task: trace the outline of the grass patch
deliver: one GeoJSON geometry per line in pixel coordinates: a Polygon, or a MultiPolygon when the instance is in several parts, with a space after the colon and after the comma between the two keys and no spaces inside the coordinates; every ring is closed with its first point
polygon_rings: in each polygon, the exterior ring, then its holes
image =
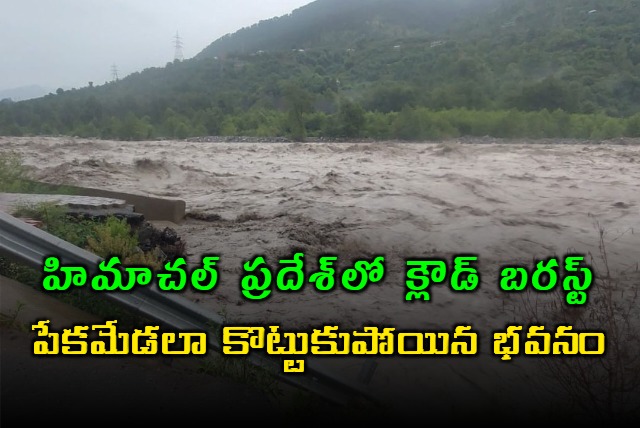
{"type": "Polygon", "coordinates": [[[23,331],[28,331],[29,327],[18,321],[18,316],[22,310],[26,305],[25,303],[18,301],[14,310],[9,314],[0,313],[0,326],[18,330],[23,331]]]}
{"type": "Polygon", "coordinates": [[[23,205],[16,207],[12,214],[17,217],[26,217],[41,221],[43,224],[42,229],[53,235],[82,248],[86,247],[89,239],[95,236],[97,223],[93,221],[77,218],[67,215],[66,208],[58,206],[54,203],[48,202],[45,202],[33,205],[23,205]]]}
{"type": "Polygon", "coordinates": [[[599,235],[599,257],[590,254],[595,281],[589,289],[589,302],[580,307],[572,307],[565,304],[558,288],[545,298],[533,293],[526,293],[517,309],[531,325],[572,325],[575,331],[604,331],[606,339],[606,353],[601,356],[560,356],[540,359],[540,376],[538,380],[548,392],[553,394],[553,387],[561,389],[570,400],[563,403],[562,412],[569,414],[569,405],[588,420],[601,424],[616,423],[640,420],[640,333],[639,290],[637,286],[640,276],[640,271],[621,273],[612,272],[609,265],[605,242],[606,230],[596,223],[599,235]]]}
{"type": "Polygon", "coordinates": [[[72,195],[77,193],[73,188],[66,186],[48,185],[50,184],[40,183],[29,178],[27,169],[24,165],[20,154],[16,152],[0,152],[0,192],[8,193],[53,194],[61,194],[72,195]]]}
{"type": "Polygon", "coordinates": [[[139,242],[137,237],[125,219],[119,219],[115,217],[108,217],[104,223],[98,225],[93,228],[94,233],[87,237],[87,249],[97,255],[105,259],[111,256],[119,256],[123,265],[144,265],[156,270],[160,269],[164,260],[161,255],[154,251],[143,252],[139,247],[139,242]]]}

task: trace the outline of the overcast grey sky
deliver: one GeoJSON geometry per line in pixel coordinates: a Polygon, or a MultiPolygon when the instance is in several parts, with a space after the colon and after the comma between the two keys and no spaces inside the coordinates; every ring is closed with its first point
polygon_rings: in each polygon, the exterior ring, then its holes
{"type": "Polygon", "coordinates": [[[222,36],[263,20],[287,14],[313,0],[0,0],[0,90],[35,84],[50,89],[88,86],[89,80],[100,86],[111,79],[111,65],[116,64],[119,77],[150,67],[162,67],[174,59],[174,37],[178,31],[183,43],[182,51],[185,59],[193,57],[212,42],[222,36]]]}

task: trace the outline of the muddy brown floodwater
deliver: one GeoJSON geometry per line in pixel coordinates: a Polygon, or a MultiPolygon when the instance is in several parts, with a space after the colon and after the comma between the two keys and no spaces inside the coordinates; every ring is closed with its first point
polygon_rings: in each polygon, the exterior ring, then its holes
{"type": "MultiPolygon", "coordinates": [[[[0,139],[0,149],[20,152],[33,177],[50,183],[78,185],[185,200],[188,216],[175,230],[186,243],[190,263],[196,266],[203,255],[219,255],[219,284],[212,293],[185,295],[237,324],[278,324],[283,329],[311,329],[333,324],[349,330],[371,325],[418,331],[434,330],[451,331],[457,324],[471,325],[480,335],[479,355],[472,357],[377,357],[377,369],[368,387],[395,409],[410,411],[417,405],[432,406],[443,414],[457,414],[463,401],[470,408],[522,406],[522,400],[547,399],[542,387],[558,387],[551,378],[546,380],[538,359],[519,357],[507,362],[492,354],[491,333],[511,323],[526,323],[522,295],[499,290],[500,267],[509,264],[533,265],[533,261],[579,253],[599,274],[608,270],[622,286],[637,287],[640,253],[640,143],[631,139],[622,144],[555,141],[534,142],[466,139],[431,143],[380,142],[340,143],[217,143],[174,141],[127,142],[62,138],[4,138],[0,139]],[[262,254],[272,268],[282,259],[290,259],[295,251],[303,251],[308,273],[316,269],[319,255],[337,255],[337,268],[349,267],[354,260],[385,256],[385,280],[354,294],[341,287],[322,293],[308,284],[298,293],[275,291],[264,302],[243,299],[240,287],[243,262],[262,254]],[[456,255],[476,255],[482,284],[473,292],[454,292],[445,285],[432,285],[430,302],[405,302],[406,259],[444,258],[449,264],[456,255]]],[[[347,379],[355,379],[363,358],[325,358],[325,362],[347,379]]],[[[562,304],[563,293],[540,293],[540,305],[562,304]]]]}

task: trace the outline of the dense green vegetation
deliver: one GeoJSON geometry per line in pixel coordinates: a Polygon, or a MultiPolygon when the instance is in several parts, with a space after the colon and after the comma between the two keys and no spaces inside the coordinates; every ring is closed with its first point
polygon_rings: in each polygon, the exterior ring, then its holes
{"type": "Polygon", "coordinates": [[[63,134],[90,137],[140,140],[159,137],[180,138],[208,135],[285,136],[298,140],[317,136],[417,139],[433,139],[458,136],[609,138],[640,135],[640,34],[635,28],[640,19],[640,0],[599,1],[595,0],[383,0],[355,1],[318,0],[285,16],[264,21],[217,40],[191,60],[169,63],[164,68],[151,68],[104,85],[55,93],[40,99],[13,103],[7,100],[0,103],[0,135],[63,134]]]}
{"type": "MultiPolygon", "coordinates": [[[[47,202],[33,205],[16,206],[12,213],[15,217],[26,217],[40,222],[39,228],[70,243],[104,258],[109,255],[119,255],[124,265],[144,265],[159,270],[163,261],[155,249],[146,252],[139,250],[139,240],[136,231],[125,219],[109,216],[102,221],[95,219],[89,219],[68,215],[66,208],[47,202]]],[[[140,316],[129,312],[117,305],[107,302],[101,296],[81,288],[72,293],[52,293],[53,296],[99,316],[115,316],[125,324],[130,324],[135,320],[140,321],[140,316]]],[[[21,193],[40,193],[41,189],[30,179],[19,155],[11,152],[2,152],[0,156],[0,191],[9,191],[21,193]]],[[[0,276],[7,277],[41,290],[42,272],[0,255],[0,276]]],[[[7,314],[0,314],[0,323],[6,321],[7,314]]]]}

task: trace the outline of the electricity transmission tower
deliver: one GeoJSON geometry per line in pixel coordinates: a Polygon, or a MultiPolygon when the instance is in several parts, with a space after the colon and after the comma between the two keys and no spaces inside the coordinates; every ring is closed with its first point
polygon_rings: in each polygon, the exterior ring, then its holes
{"type": "Polygon", "coordinates": [[[174,60],[182,61],[183,59],[183,55],[182,48],[183,44],[177,30],[175,37],[174,38],[174,47],[175,49],[174,60]]]}
{"type": "Polygon", "coordinates": [[[118,75],[118,70],[116,65],[114,63],[111,67],[112,81],[116,81],[119,80],[118,75]]]}

